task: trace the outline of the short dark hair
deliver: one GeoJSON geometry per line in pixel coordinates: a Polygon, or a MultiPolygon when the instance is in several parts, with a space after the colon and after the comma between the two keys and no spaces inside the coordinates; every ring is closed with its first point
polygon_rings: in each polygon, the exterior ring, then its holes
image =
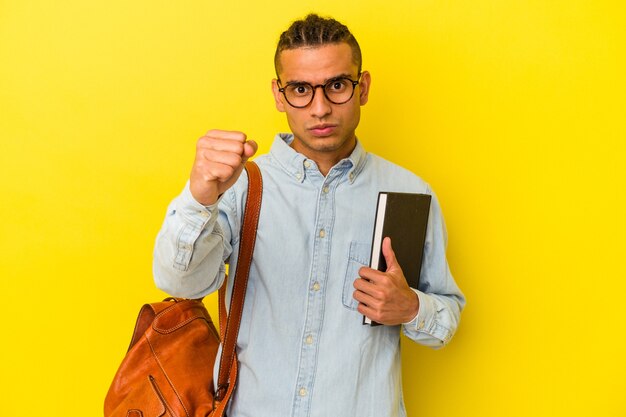
{"type": "Polygon", "coordinates": [[[313,47],[331,44],[346,43],[352,48],[352,58],[355,65],[357,65],[359,74],[361,73],[362,61],[361,51],[358,43],[356,39],[346,26],[333,18],[324,18],[312,13],[308,15],[303,19],[294,21],[288,29],[282,33],[279,39],[274,58],[275,68],[277,76],[280,68],[280,53],[284,50],[296,49],[303,47],[313,47]]]}

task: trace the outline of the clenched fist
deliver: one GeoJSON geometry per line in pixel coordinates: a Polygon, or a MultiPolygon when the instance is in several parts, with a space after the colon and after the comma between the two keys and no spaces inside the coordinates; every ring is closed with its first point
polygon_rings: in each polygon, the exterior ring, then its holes
{"type": "Polygon", "coordinates": [[[235,183],[242,171],[247,160],[256,153],[258,146],[254,141],[247,141],[245,133],[234,131],[210,130],[198,140],[196,147],[196,154],[190,177],[190,190],[193,197],[200,203],[204,205],[214,204],[222,194],[235,183]]]}

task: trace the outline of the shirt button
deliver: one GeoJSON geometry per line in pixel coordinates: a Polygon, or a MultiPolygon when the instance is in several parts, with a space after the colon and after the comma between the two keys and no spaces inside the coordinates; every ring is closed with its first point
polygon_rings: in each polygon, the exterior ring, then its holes
{"type": "Polygon", "coordinates": [[[320,282],[315,282],[312,287],[314,291],[319,291],[321,287],[319,283],[320,282]]]}
{"type": "Polygon", "coordinates": [[[307,160],[304,162],[304,166],[307,168],[310,168],[311,166],[311,162],[307,160]]]}
{"type": "Polygon", "coordinates": [[[299,172],[297,174],[296,172],[296,177],[299,181],[302,177],[302,174],[299,172]]]}
{"type": "Polygon", "coordinates": [[[209,216],[209,213],[206,211],[201,211],[203,210],[199,211],[199,213],[202,217],[206,217],[205,218],[209,216]]]}
{"type": "Polygon", "coordinates": [[[299,393],[300,396],[303,397],[307,395],[307,391],[306,388],[302,387],[304,388],[300,388],[299,393]]]}
{"type": "Polygon", "coordinates": [[[417,328],[419,329],[417,330],[422,330],[424,327],[424,321],[420,321],[417,328]]]}
{"type": "Polygon", "coordinates": [[[324,186],[322,190],[323,192],[323,193],[327,194],[329,192],[329,188],[328,186],[324,186]]]}
{"type": "Polygon", "coordinates": [[[350,172],[349,175],[350,182],[351,181],[355,180],[354,179],[354,172],[350,172]]]}
{"type": "Polygon", "coordinates": [[[326,234],[325,230],[323,229],[322,228],[319,232],[319,236],[320,238],[324,238],[326,234]]]}
{"type": "Polygon", "coordinates": [[[313,343],[313,339],[312,335],[308,335],[305,340],[305,341],[307,345],[311,345],[313,343]]]}

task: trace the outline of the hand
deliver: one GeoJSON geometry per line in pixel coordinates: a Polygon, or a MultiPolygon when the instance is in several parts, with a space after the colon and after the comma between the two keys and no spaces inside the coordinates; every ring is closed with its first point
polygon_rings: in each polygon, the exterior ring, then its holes
{"type": "Polygon", "coordinates": [[[376,322],[388,325],[395,325],[408,322],[416,316],[419,310],[419,299],[416,294],[408,285],[391,246],[391,239],[387,237],[383,240],[382,250],[387,266],[387,272],[382,272],[366,267],[360,268],[359,272],[360,278],[354,281],[353,285],[355,289],[353,296],[359,303],[357,311],[376,322]]]}
{"type": "Polygon", "coordinates": [[[204,205],[214,204],[223,193],[235,183],[244,168],[246,161],[256,153],[258,146],[254,141],[246,141],[245,133],[234,131],[210,130],[197,141],[195,158],[190,177],[190,190],[193,197],[200,203],[204,205]]]}

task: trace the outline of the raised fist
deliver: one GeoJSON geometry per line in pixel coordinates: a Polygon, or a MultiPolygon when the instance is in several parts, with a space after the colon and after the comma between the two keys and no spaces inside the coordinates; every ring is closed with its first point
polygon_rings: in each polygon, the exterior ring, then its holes
{"type": "Polygon", "coordinates": [[[210,130],[197,141],[195,158],[190,177],[190,190],[194,198],[203,205],[210,205],[215,203],[219,197],[223,193],[235,183],[242,171],[247,160],[256,153],[258,146],[254,141],[247,141],[245,133],[234,131],[210,130]]]}

